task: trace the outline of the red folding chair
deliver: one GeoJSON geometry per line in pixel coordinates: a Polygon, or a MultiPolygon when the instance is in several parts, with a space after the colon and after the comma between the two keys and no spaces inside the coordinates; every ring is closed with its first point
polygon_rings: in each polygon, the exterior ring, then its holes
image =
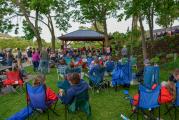
{"type": "MultiPolygon", "coordinates": [[[[6,72],[7,79],[3,80],[3,84],[5,87],[10,86],[12,86],[14,88],[19,88],[17,87],[22,88],[23,86],[23,80],[21,79],[19,71],[8,71],[10,72],[6,72]]],[[[17,90],[16,92],[18,93],[17,90]]]]}

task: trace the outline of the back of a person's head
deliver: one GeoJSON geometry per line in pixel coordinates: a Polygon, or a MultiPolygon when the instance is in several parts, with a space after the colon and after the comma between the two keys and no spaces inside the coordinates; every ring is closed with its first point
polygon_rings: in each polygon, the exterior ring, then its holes
{"type": "Polygon", "coordinates": [[[33,85],[36,86],[41,85],[39,84],[44,84],[45,82],[45,75],[41,74],[38,74],[35,79],[33,85]]]}
{"type": "Polygon", "coordinates": [[[176,70],[175,68],[174,75],[179,75],[179,69],[177,68],[176,70]]]}
{"type": "Polygon", "coordinates": [[[66,61],[63,59],[62,59],[59,61],[60,65],[66,65],[66,61]]]}
{"type": "Polygon", "coordinates": [[[69,79],[70,80],[72,84],[78,84],[80,81],[80,77],[79,73],[72,73],[69,79]]]}
{"type": "Polygon", "coordinates": [[[73,61],[70,62],[70,67],[73,68],[75,67],[75,65],[73,61]]]}
{"type": "Polygon", "coordinates": [[[13,71],[18,71],[18,65],[16,64],[14,64],[12,68],[13,71]]]}

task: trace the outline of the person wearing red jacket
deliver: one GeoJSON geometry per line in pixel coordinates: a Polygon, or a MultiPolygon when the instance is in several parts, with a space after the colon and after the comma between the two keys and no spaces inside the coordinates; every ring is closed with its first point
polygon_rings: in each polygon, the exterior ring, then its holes
{"type": "MultiPolygon", "coordinates": [[[[172,81],[179,81],[179,69],[176,69],[173,74],[173,77],[175,78],[172,78],[173,79],[174,79],[176,80],[171,80],[171,77],[169,79],[166,83],[166,81],[163,81],[161,84],[161,88],[160,92],[161,91],[160,95],[158,99],[158,102],[161,104],[171,103],[171,102],[175,101],[176,97],[176,89],[175,82],[172,81]]],[[[137,94],[133,96],[133,103],[131,103],[135,106],[137,106],[139,101],[139,94],[137,94]]],[[[152,87],[153,91],[157,86],[157,84],[154,84],[152,87]]]]}

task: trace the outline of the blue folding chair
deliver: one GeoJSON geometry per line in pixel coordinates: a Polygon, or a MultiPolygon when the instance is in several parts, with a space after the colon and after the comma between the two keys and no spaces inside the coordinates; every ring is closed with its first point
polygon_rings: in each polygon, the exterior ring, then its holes
{"type": "Polygon", "coordinates": [[[144,84],[143,82],[144,86],[146,86],[147,88],[151,88],[153,84],[159,84],[159,74],[160,70],[158,66],[146,66],[144,69],[144,84]]]}
{"type": "MultiPolygon", "coordinates": [[[[28,105],[29,106],[31,107],[33,111],[39,112],[39,111],[43,112],[46,111],[48,116],[48,120],[49,120],[49,109],[52,110],[53,113],[57,115],[59,115],[54,111],[57,101],[47,101],[46,94],[46,86],[43,84],[42,84],[38,86],[32,86],[31,84],[27,83],[26,82],[26,86],[27,102],[27,106],[29,109],[28,105]],[[51,107],[54,103],[54,109],[51,108],[51,107]]],[[[29,113],[28,115],[28,120],[29,118],[29,113]]]]}
{"type": "Polygon", "coordinates": [[[89,67],[91,63],[94,59],[92,57],[88,57],[87,60],[87,66],[89,67]]]}
{"type": "Polygon", "coordinates": [[[59,65],[58,64],[57,69],[57,70],[58,79],[59,81],[61,76],[63,78],[66,74],[67,65],[59,65]]]}
{"type": "Polygon", "coordinates": [[[115,66],[115,65],[114,61],[109,61],[107,62],[106,63],[106,70],[109,74],[110,73],[114,70],[115,66]]]}
{"type": "Polygon", "coordinates": [[[105,69],[101,67],[99,66],[101,65],[97,65],[93,67],[89,72],[89,75],[90,85],[95,89],[93,90],[98,89],[102,89],[103,88],[105,83],[104,82],[103,77],[104,79],[104,73],[105,69]]]}
{"type": "Polygon", "coordinates": [[[66,57],[64,58],[66,63],[69,65],[72,60],[70,57],[66,57]]]}
{"type": "Polygon", "coordinates": [[[112,85],[117,88],[118,85],[130,86],[130,82],[132,79],[132,69],[130,63],[130,62],[125,63],[127,64],[117,64],[117,65],[113,72],[112,73],[112,85]]]}
{"type": "MultiPolygon", "coordinates": [[[[142,119],[144,119],[144,115],[145,115],[150,119],[155,119],[153,112],[157,107],[159,111],[158,112],[158,117],[160,120],[160,105],[158,101],[158,100],[160,93],[160,86],[158,86],[153,90],[149,89],[146,87],[142,85],[139,85],[139,98],[138,105],[137,105],[135,110],[133,114],[129,117],[132,117],[136,112],[137,114],[137,120],[138,120],[139,116],[139,111],[141,111],[143,115],[142,114],[142,119]],[[148,113],[145,111],[149,111],[150,114],[146,114],[148,113]]],[[[129,100],[131,101],[131,105],[132,104],[134,100],[129,100]]]]}
{"type": "Polygon", "coordinates": [[[179,82],[177,82],[176,85],[176,98],[174,102],[172,104],[170,108],[169,109],[167,105],[166,108],[167,106],[167,112],[164,114],[168,114],[168,112],[172,120],[171,110],[175,109],[174,110],[174,120],[177,120],[177,113],[179,105],[179,82]]]}

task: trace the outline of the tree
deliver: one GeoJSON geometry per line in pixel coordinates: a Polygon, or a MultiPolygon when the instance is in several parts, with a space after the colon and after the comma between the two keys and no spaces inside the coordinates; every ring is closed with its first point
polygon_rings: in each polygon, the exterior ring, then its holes
{"type": "Polygon", "coordinates": [[[120,4],[119,6],[120,1],[118,0],[75,0],[75,7],[79,8],[79,10],[74,10],[75,16],[75,20],[80,21],[82,23],[88,22],[93,24],[97,32],[103,32],[99,30],[97,24],[102,24],[104,32],[105,38],[105,46],[109,46],[108,34],[107,25],[107,19],[113,16],[113,17],[117,16],[117,9],[118,11],[120,4]]]}
{"type": "Polygon", "coordinates": [[[161,0],[157,2],[157,6],[156,9],[157,14],[156,14],[157,16],[156,23],[161,26],[165,28],[167,28],[173,25],[174,21],[175,20],[176,20],[178,16],[177,11],[178,13],[177,9],[178,10],[176,1],[174,0],[161,0]]]}
{"type": "Polygon", "coordinates": [[[7,0],[0,0],[0,32],[5,33],[7,33],[11,31],[15,25],[11,22],[11,18],[15,17],[10,15],[14,12],[12,5],[10,5],[10,4],[5,1],[7,0]]]}
{"type": "MultiPolygon", "coordinates": [[[[40,22],[46,25],[48,28],[51,34],[52,42],[52,47],[55,51],[55,38],[56,40],[54,29],[55,24],[56,22],[56,27],[58,27],[60,31],[61,30],[65,31],[70,27],[69,20],[71,15],[68,10],[69,9],[69,5],[67,4],[67,0],[45,0],[47,1],[41,0],[1,0],[0,6],[0,10],[3,11],[9,11],[7,12],[3,12],[3,13],[0,19],[1,23],[0,24],[0,30],[11,30],[15,25],[14,26],[9,23],[11,23],[11,19],[5,19],[5,16],[10,15],[10,18],[19,17],[17,16],[23,17],[24,21],[25,20],[23,29],[25,29],[24,32],[26,34],[26,38],[28,35],[28,39],[32,39],[34,34],[35,38],[36,37],[38,45],[38,46],[41,50],[42,45],[41,36],[41,29],[39,23],[40,22]],[[9,8],[5,10],[6,7],[3,6],[10,6],[9,8]],[[10,7],[10,11],[9,9],[10,7]]],[[[17,23],[15,32],[18,33],[18,23],[17,23]]]]}
{"type": "Polygon", "coordinates": [[[142,38],[141,36],[142,40],[142,45],[143,57],[144,61],[147,57],[146,43],[145,32],[143,25],[143,19],[145,16],[143,9],[144,5],[143,0],[130,0],[126,2],[124,6],[124,11],[125,9],[124,14],[126,15],[126,19],[128,19],[133,16],[138,16],[140,25],[141,34],[142,38]]]}
{"type": "MultiPolygon", "coordinates": [[[[42,5],[43,6],[48,4],[42,4],[41,5],[40,0],[38,1],[40,2],[36,2],[39,0],[10,0],[11,3],[16,6],[18,10],[15,14],[21,16],[25,17],[25,19],[28,24],[33,31],[37,40],[39,50],[40,49],[42,48],[42,43],[40,34],[38,21],[40,16],[40,12],[41,12],[45,9],[42,9],[42,5]],[[31,19],[31,15],[29,14],[33,11],[35,11],[35,15],[34,16],[36,17],[32,17],[35,19],[33,24],[33,21],[31,19]]],[[[47,2],[43,2],[41,3],[45,3],[47,2]]]]}

